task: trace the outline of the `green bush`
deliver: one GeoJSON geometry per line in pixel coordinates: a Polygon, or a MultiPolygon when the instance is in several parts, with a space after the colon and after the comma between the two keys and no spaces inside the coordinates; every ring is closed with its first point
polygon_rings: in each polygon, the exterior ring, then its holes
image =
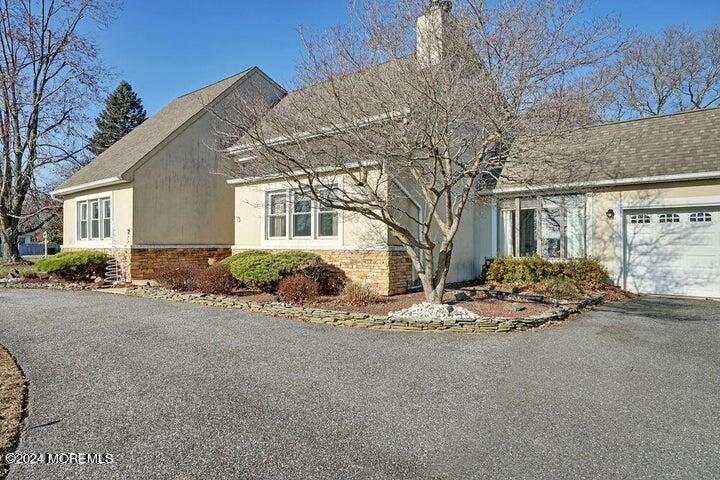
{"type": "Polygon", "coordinates": [[[64,252],[39,260],[35,265],[37,271],[48,273],[67,280],[78,281],[89,280],[93,277],[104,275],[108,260],[108,256],[105,253],[97,251],[80,251],[78,252],[64,252]]]}
{"type": "Polygon", "coordinates": [[[595,285],[605,282],[609,276],[606,269],[595,260],[581,259],[552,262],[537,256],[519,257],[521,258],[503,257],[487,260],[483,274],[483,278],[485,282],[508,284],[520,286],[530,286],[549,278],[565,277],[580,285],[595,285]]]}
{"type": "Polygon", "coordinates": [[[236,255],[228,264],[230,271],[239,283],[247,287],[259,289],[268,292],[274,292],[280,279],[288,275],[298,272],[311,263],[322,261],[318,255],[300,251],[288,251],[276,254],[254,251],[236,255]]]}
{"type": "Polygon", "coordinates": [[[269,256],[272,254],[264,251],[255,250],[245,251],[226,258],[217,263],[228,267],[237,260],[241,260],[256,256],[269,256]]]}

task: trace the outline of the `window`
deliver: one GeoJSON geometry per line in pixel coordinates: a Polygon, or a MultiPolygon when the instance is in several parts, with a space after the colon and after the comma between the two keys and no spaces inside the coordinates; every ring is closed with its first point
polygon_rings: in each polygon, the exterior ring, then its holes
{"type": "Polygon", "coordinates": [[[712,220],[712,214],[705,212],[700,212],[696,213],[692,213],[690,216],[690,222],[694,223],[707,222],[711,222],[712,220]]]}
{"type": "Polygon", "coordinates": [[[330,208],[323,207],[319,202],[314,201],[309,197],[299,192],[290,191],[268,192],[266,199],[266,239],[309,239],[318,238],[325,239],[338,237],[338,212],[330,208]]]}
{"type": "Polygon", "coordinates": [[[112,235],[112,207],[110,198],[102,198],[98,199],[83,200],[77,203],[77,240],[92,240],[111,239],[112,235]]]}
{"type": "Polygon", "coordinates": [[[88,240],[88,202],[81,202],[77,204],[78,208],[78,234],[77,236],[79,240],[88,240]]]}
{"type": "Polygon", "coordinates": [[[580,258],[586,255],[587,228],[586,219],[586,196],[581,194],[551,197],[511,199],[501,201],[498,223],[498,255],[520,256],[538,254],[548,258],[580,258]]]}
{"type": "Polygon", "coordinates": [[[679,214],[675,214],[673,213],[671,214],[661,214],[659,218],[659,223],[663,224],[666,223],[678,223],[680,222],[680,218],[679,214]]]}
{"type": "Polygon", "coordinates": [[[312,237],[312,203],[311,199],[296,192],[293,196],[293,237],[312,237]]]}
{"type": "Polygon", "coordinates": [[[633,224],[647,224],[651,223],[651,220],[649,215],[641,214],[639,215],[631,215],[630,218],[630,223],[633,224]]]}
{"type": "Polygon", "coordinates": [[[93,240],[100,239],[100,208],[98,200],[94,200],[89,202],[90,208],[90,238],[93,240]]]}
{"type": "MultiPolygon", "coordinates": [[[[338,213],[334,209],[324,206],[318,202],[318,213],[317,217],[318,233],[318,237],[337,237],[338,233],[338,213]]],[[[334,194],[329,190],[323,193],[328,196],[322,199],[331,198],[329,196],[334,194]]]]}
{"type": "Polygon", "coordinates": [[[268,238],[274,238],[285,237],[287,233],[286,228],[287,220],[286,216],[287,210],[287,193],[274,193],[269,195],[268,208],[268,238]]]}
{"type": "Polygon", "coordinates": [[[109,198],[105,198],[107,199],[102,199],[102,239],[108,239],[112,237],[111,220],[111,202],[109,198]]]}

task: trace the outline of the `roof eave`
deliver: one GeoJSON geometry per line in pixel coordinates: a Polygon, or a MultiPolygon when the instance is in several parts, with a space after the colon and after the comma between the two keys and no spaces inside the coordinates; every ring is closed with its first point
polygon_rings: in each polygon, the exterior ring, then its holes
{"type": "Polygon", "coordinates": [[[59,189],[50,192],[50,195],[54,198],[56,198],[88,190],[105,187],[117,185],[131,182],[121,177],[111,177],[104,179],[95,181],[59,189]]]}

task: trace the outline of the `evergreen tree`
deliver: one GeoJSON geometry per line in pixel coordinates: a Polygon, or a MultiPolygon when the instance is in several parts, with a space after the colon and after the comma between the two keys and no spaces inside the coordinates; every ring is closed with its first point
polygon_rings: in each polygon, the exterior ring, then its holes
{"type": "Polygon", "coordinates": [[[127,81],[122,80],[114,92],[107,97],[104,109],[96,119],[96,130],[91,140],[89,149],[94,155],[98,155],[147,119],[146,112],[140,99],[127,81]]]}

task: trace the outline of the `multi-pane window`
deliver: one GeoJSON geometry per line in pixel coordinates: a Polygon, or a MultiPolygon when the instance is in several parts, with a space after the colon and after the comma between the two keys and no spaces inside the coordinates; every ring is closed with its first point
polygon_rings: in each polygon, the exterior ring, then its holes
{"type": "Polygon", "coordinates": [[[293,213],[292,217],[293,229],[293,237],[312,237],[312,202],[310,198],[301,194],[297,193],[293,197],[293,213]]]}
{"type": "Polygon", "coordinates": [[[285,237],[287,233],[287,193],[284,192],[280,193],[273,193],[268,196],[268,238],[274,238],[285,237]]]}
{"type": "Polygon", "coordinates": [[[77,204],[78,208],[78,212],[77,216],[78,220],[78,239],[88,239],[88,202],[81,202],[77,204]]]}
{"type": "Polygon", "coordinates": [[[77,203],[77,240],[99,240],[110,239],[112,236],[112,206],[110,197],[95,199],[84,200],[77,203]]]}
{"type": "Polygon", "coordinates": [[[663,224],[666,223],[678,223],[680,222],[680,218],[679,214],[673,213],[669,213],[671,214],[661,214],[659,217],[659,223],[663,224]]]}
{"type": "Polygon", "coordinates": [[[630,224],[647,224],[651,223],[651,219],[649,215],[643,214],[639,214],[637,215],[631,215],[630,218],[630,224]]]}
{"type": "Polygon", "coordinates": [[[511,199],[501,201],[498,222],[498,254],[505,256],[524,256],[538,254],[548,258],[581,258],[587,255],[587,216],[585,195],[564,195],[560,196],[511,199]]]}
{"type": "Polygon", "coordinates": [[[711,222],[712,220],[712,215],[711,213],[703,212],[699,212],[697,213],[692,213],[690,216],[690,222],[694,223],[707,222],[711,222]]]}
{"type": "Polygon", "coordinates": [[[334,238],[338,237],[338,211],[322,206],[320,202],[314,201],[309,197],[299,192],[289,191],[269,192],[266,197],[266,230],[268,239],[291,239],[334,238]]]}

